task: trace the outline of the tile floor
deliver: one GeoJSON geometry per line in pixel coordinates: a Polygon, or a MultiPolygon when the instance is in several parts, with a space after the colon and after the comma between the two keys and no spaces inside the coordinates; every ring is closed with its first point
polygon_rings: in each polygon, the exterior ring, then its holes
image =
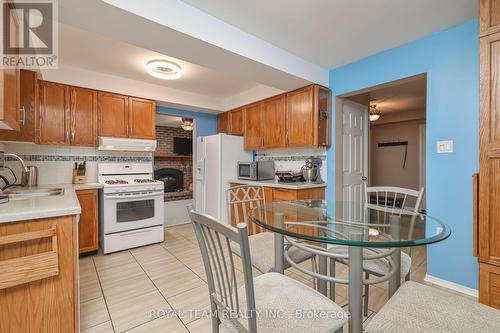
{"type": "MultiPolygon", "coordinates": [[[[97,255],[80,258],[80,277],[81,331],[85,333],[130,332],[211,333],[210,320],[203,316],[203,310],[209,310],[208,292],[203,265],[192,226],[188,224],[165,229],[165,243],[120,252],[108,255],[97,255]],[[151,315],[152,310],[158,311],[151,315]]],[[[412,249],[412,280],[423,282],[426,270],[426,254],[425,247],[412,249]]],[[[370,287],[370,299],[369,304],[370,316],[377,311],[387,300],[387,283],[370,287]]],[[[293,268],[288,270],[285,274],[312,287],[312,278],[293,268]]],[[[347,286],[337,285],[336,292],[336,302],[344,307],[347,302],[347,286]]],[[[338,265],[337,272],[344,276],[347,272],[346,266],[338,265]]],[[[235,266],[241,268],[241,262],[235,266]]],[[[254,276],[260,274],[254,270],[254,276]]],[[[239,278],[243,279],[241,271],[239,278]]],[[[226,331],[221,327],[221,333],[226,331]]],[[[303,265],[310,265],[309,261],[303,265]]]]}

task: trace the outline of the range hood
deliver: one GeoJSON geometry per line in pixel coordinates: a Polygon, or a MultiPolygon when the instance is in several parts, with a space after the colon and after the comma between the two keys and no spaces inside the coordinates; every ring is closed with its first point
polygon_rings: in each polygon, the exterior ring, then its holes
{"type": "Polygon", "coordinates": [[[99,143],[98,150],[113,151],[148,151],[152,152],[155,151],[157,144],[156,140],[132,139],[125,138],[107,137],[99,137],[99,143]]]}

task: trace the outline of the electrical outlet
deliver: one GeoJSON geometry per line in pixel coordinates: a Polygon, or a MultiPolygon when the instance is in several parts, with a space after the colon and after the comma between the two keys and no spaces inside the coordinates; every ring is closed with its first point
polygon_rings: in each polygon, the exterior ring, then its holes
{"type": "Polygon", "coordinates": [[[452,153],[453,151],[453,140],[449,140],[445,141],[437,141],[437,153],[452,153]]]}

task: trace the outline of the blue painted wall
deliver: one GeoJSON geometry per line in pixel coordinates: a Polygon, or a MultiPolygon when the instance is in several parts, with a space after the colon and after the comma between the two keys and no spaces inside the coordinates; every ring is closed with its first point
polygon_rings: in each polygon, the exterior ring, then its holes
{"type": "MultiPolygon", "coordinates": [[[[452,228],[452,236],[447,241],[428,246],[428,274],[472,288],[478,288],[478,269],[477,260],[472,255],[472,174],[479,170],[479,33],[478,20],[474,21],[456,27],[380,53],[330,71],[330,87],[336,96],[422,73],[427,73],[427,157],[426,166],[427,176],[426,185],[428,214],[441,219],[452,228]],[[436,140],[454,140],[454,154],[436,154],[436,140]]],[[[328,198],[333,198],[335,194],[335,154],[333,146],[328,151],[328,198]]]]}
{"type": "Polygon", "coordinates": [[[170,115],[185,117],[187,117],[195,119],[196,131],[196,136],[205,136],[210,135],[217,134],[217,115],[213,114],[199,112],[195,112],[172,108],[167,107],[157,106],[157,112],[170,115]]]}

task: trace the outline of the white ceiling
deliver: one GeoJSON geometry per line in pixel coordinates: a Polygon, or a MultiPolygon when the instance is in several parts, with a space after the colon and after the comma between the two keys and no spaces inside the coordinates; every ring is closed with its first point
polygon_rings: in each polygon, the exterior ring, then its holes
{"type": "Polygon", "coordinates": [[[379,89],[369,92],[369,96],[373,99],[371,103],[376,105],[378,110],[383,113],[399,112],[413,110],[426,110],[426,78],[419,79],[397,85],[379,89]]]}
{"type": "Polygon", "coordinates": [[[154,84],[218,98],[227,98],[255,87],[257,84],[241,77],[237,77],[184,61],[113,39],[64,24],[59,24],[59,62],[63,65],[81,68],[154,84]],[[152,77],[146,73],[146,63],[153,59],[164,59],[172,61],[180,65],[183,70],[183,76],[177,80],[163,80],[152,77]]]}
{"type": "Polygon", "coordinates": [[[306,60],[330,69],[405,43],[465,22],[478,16],[478,1],[474,0],[309,0],[217,0],[183,0],[184,2],[281,48],[301,57],[306,60]]]}

